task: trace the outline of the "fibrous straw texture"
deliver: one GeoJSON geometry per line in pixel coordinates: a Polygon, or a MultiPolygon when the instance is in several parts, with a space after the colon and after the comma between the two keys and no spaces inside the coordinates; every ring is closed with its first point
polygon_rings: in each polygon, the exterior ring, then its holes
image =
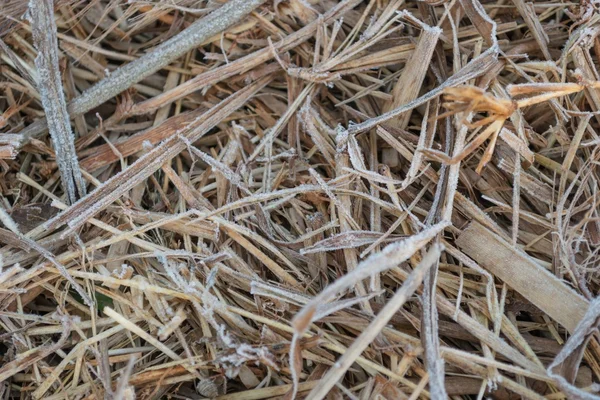
{"type": "Polygon", "coordinates": [[[8,0],[0,8],[0,398],[5,399],[361,399],[594,399],[600,397],[599,291],[600,207],[598,184],[600,109],[600,7],[596,1],[451,0],[445,1],[368,0],[214,0],[138,1],[8,0]]]}

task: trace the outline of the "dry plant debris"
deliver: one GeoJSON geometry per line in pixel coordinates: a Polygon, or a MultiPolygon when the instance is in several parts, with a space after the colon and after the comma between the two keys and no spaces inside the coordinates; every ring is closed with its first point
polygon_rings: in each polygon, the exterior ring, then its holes
{"type": "Polygon", "coordinates": [[[600,150],[600,2],[451,0],[180,0],[176,1],[108,0],[5,0],[0,6],[0,393],[2,399],[430,399],[600,399],[600,275],[600,150]]]}

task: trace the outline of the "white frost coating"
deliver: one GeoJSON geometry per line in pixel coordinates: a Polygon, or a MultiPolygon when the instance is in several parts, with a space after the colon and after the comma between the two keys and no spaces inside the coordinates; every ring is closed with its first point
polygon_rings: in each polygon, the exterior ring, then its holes
{"type": "Polygon", "coordinates": [[[342,125],[338,125],[336,129],[336,152],[339,154],[346,150],[347,142],[348,142],[349,130],[344,129],[342,125]]]}
{"type": "Polygon", "coordinates": [[[133,270],[134,269],[130,266],[126,264],[122,264],[121,267],[121,269],[117,271],[116,268],[113,272],[113,273],[117,278],[121,279],[125,279],[128,273],[132,272],[133,270]]]}
{"type": "MultiPolygon", "coordinates": [[[[151,52],[128,64],[116,70],[72,101],[69,105],[68,111],[74,116],[82,114],[112,98],[170,63],[211,37],[216,35],[238,22],[266,0],[231,0],[216,10],[195,22],[182,32],[156,47],[151,52]]],[[[36,137],[45,131],[46,119],[42,118],[27,127],[22,133],[27,138],[36,137]]]]}
{"type": "Polygon", "coordinates": [[[215,286],[218,272],[219,272],[219,267],[218,265],[214,267],[216,268],[212,268],[206,280],[206,289],[204,290],[209,290],[213,288],[215,286]]]}
{"type": "Polygon", "coordinates": [[[256,295],[283,300],[294,303],[298,305],[304,305],[311,299],[304,295],[286,290],[270,285],[257,281],[253,280],[250,285],[251,285],[251,294],[256,295]]]}
{"type": "Polygon", "coordinates": [[[142,144],[143,149],[146,150],[150,150],[155,146],[148,140],[144,140],[142,144]]]}
{"type": "Polygon", "coordinates": [[[14,233],[18,235],[20,234],[17,226],[13,219],[12,219],[4,209],[4,208],[0,207],[0,220],[4,225],[5,227],[14,233]]]}
{"type": "MultiPolygon", "coordinates": [[[[402,286],[387,303],[369,325],[352,344],[346,349],[344,353],[322,379],[321,384],[313,388],[306,398],[317,400],[323,399],[331,389],[335,385],[361,354],[375,339],[389,322],[393,316],[405,303],[417,289],[432,265],[438,260],[443,249],[442,245],[434,244],[424,257],[417,267],[412,271],[402,286]]],[[[432,394],[431,399],[444,399],[448,397],[441,388],[443,398],[432,394]]],[[[292,347],[291,354],[296,353],[292,347]]],[[[433,393],[435,387],[430,389],[433,393]]],[[[299,333],[295,332],[295,337],[299,333]]]]}
{"type": "Polygon", "coordinates": [[[26,271],[19,265],[21,264],[17,263],[14,266],[7,270],[3,272],[3,269],[0,264],[0,285],[3,284],[15,275],[24,271],[26,271]]]}
{"type": "MultiPolygon", "coordinates": [[[[321,306],[329,301],[342,290],[352,286],[356,282],[395,266],[407,259],[436,235],[440,233],[449,224],[445,222],[432,226],[427,230],[398,243],[388,246],[381,252],[369,257],[358,265],[356,269],[336,281],[325,289],[297,314],[292,323],[295,329],[290,348],[290,368],[295,364],[294,359],[300,354],[297,350],[297,340],[308,328],[311,322],[315,320],[316,313],[321,306]]],[[[320,389],[315,388],[308,397],[319,399],[323,397],[312,393],[320,389]]],[[[357,340],[352,346],[368,341],[357,340]]],[[[337,381],[339,376],[328,381],[333,382],[337,381]]],[[[371,331],[379,333],[380,329],[375,329],[371,331]]],[[[341,362],[337,368],[342,368],[341,362]]],[[[294,380],[295,388],[298,382],[294,380]]]]}
{"type": "Polygon", "coordinates": [[[62,182],[69,203],[74,204],[78,198],[85,196],[86,192],[84,180],[80,170],[74,143],[74,137],[72,132],[59,70],[58,49],[56,34],[57,30],[53,12],[53,4],[51,0],[31,0],[27,15],[31,25],[34,44],[38,51],[35,63],[39,74],[38,89],[40,93],[48,127],[56,155],[56,161],[61,174],[62,182]]]}
{"type": "Polygon", "coordinates": [[[406,19],[415,24],[424,31],[428,31],[442,35],[443,31],[440,27],[436,26],[430,26],[424,23],[419,19],[414,16],[410,11],[406,10],[397,11],[398,18],[406,19]]]}
{"type": "Polygon", "coordinates": [[[178,273],[177,268],[177,263],[174,262],[167,259],[166,255],[160,251],[156,251],[155,256],[157,259],[163,266],[167,274],[176,285],[181,288],[184,288],[188,286],[182,276],[178,273]]]}
{"type": "Polygon", "coordinates": [[[349,157],[353,167],[358,170],[366,170],[366,164],[365,166],[363,155],[361,151],[358,143],[355,136],[350,136],[348,139],[348,151],[349,157]]]}
{"type": "Polygon", "coordinates": [[[594,43],[594,39],[598,36],[598,32],[600,29],[596,27],[592,28],[586,27],[580,31],[580,35],[578,41],[577,39],[577,44],[581,47],[588,50],[592,47],[594,43]]]}
{"type": "Polygon", "coordinates": [[[258,162],[262,162],[273,161],[281,159],[287,159],[294,158],[297,154],[295,148],[290,148],[290,149],[280,152],[276,155],[269,158],[263,157],[257,157],[256,160],[258,162]]]}
{"type": "Polygon", "coordinates": [[[493,42],[493,47],[498,47],[497,34],[497,26],[496,22],[489,17],[482,5],[479,1],[474,1],[473,4],[479,15],[487,22],[492,26],[491,38],[493,42]]]}
{"type": "Polygon", "coordinates": [[[346,299],[340,301],[329,303],[324,304],[318,307],[315,313],[314,318],[315,320],[319,320],[338,311],[351,307],[357,304],[371,299],[384,293],[384,291],[376,291],[368,295],[362,296],[346,299]]]}
{"type": "Polygon", "coordinates": [[[63,209],[63,203],[58,200],[54,199],[53,198],[50,204],[53,207],[59,209],[63,209]]]}
{"type": "Polygon", "coordinates": [[[371,29],[374,25],[376,21],[376,19],[375,15],[372,15],[369,20],[369,22],[363,34],[361,34],[359,38],[359,42],[364,42],[371,38],[374,34],[371,29]]]}
{"type": "Polygon", "coordinates": [[[350,248],[354,248],[372,243],[380,238],[382,234],[378,232],[368,231],[348,231],[334,235],[319,241],[310,246],[300,249],[300,254],[303,255],[315,253],[332,251],[350,248]]]}

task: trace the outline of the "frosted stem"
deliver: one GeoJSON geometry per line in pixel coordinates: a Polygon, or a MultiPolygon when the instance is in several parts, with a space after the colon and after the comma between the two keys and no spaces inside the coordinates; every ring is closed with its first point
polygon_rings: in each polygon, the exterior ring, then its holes
{"type": "Polygon", "coordinates": [[[35,62],[39,74],[38,89],[40,93],[48,127],[51,137],[67,200],[71,205],[86,194],[85,182],[82,176],[76,154],[74,143],[74,137],[72,132],[59,70],[58,47],[56,34],[57,28],[54,20],[53,5],[52,0],[31,0],[29,4],[28,17],[31,23],[33,39],[38,52],[35,62]]]}

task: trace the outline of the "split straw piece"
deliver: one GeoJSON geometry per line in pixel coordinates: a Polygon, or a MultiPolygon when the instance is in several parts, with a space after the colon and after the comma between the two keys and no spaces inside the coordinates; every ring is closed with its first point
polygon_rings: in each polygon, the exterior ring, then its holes
{"type": "Polygon", "coordinates": [[[456,242],[461,250],[491,273],[495,275],[545,313],[561,324],[570,332],[574,330],[585,314],[588,307],[588,302],[555,276],[532,260],[528,255],[513,246],[480,224],[473,222],[462,232],[456,242]]]}

